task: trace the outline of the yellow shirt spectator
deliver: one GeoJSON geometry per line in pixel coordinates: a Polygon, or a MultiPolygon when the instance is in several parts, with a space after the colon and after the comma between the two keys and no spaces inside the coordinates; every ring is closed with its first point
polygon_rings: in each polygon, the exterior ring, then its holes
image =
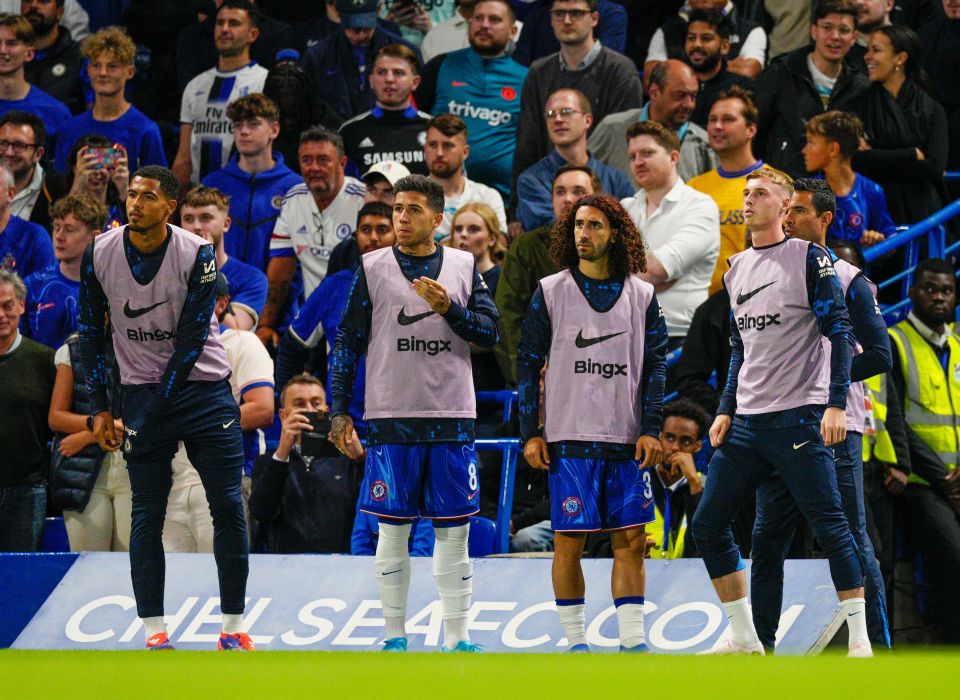
{"type": "Polygon", "coordinates": [[[743,192],[748,174],[764,165],[763,161],[758,161],[746,170],[729,173],[719,167],[691,179],[687,184],[691,187],[714,198],[719,210],[720,232],[720,250],[709,288],[709,295],[722,288],[722,276],[728,268],[727,260],[733,255],[747,249],[747,231],[743,215],[743,192]]]}

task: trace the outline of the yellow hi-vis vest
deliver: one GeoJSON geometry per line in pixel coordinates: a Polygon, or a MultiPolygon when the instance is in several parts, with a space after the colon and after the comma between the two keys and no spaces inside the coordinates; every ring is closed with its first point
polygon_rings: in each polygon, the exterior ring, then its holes
{"type": "MultiPolygon", "coordinates": [[[[906,319],[888,330],[898,352],[902,370],[905,375],[905,422],[940,458],[949,470],[953,470],[960,461],[960,338],[953,334],[948,337],[949,354],[946,373],[936,354],[929,344],[906,319]]],[[[911,472],[910,481],[926,484],[925,480],[911,472]]]]}
{"type": "Polygon", "coordinates": [[[864,463],[873,457],[881,462],[889,464],[896,464],[897,460],[893,444],[885,424],[887,415],[887,398],[886,373],[864,380],[865,393],[870,402],[869,412],[872,417],[872,422],[869,417],[865,427],[862,452],[864,463]]]}
{"type": "MultiPolygon", "coordinates": [[[[686,515],[684,515],[679,526],[677,535],[674,537],[665,519],[665,515],[655,505],[655,521],[647,526],[646,531],[647,537],[653,540],[653,545],[649,551],[649,558],[656,559],[678,559],[683,557],[685,546],[685,538],[688,525],[686,515]],[[665,547],[664,539],[668,540],[665,547]]],[[[670,497],[673,493],[667,490],[666,495],[666,516],[670,517],[670,497]]]]}

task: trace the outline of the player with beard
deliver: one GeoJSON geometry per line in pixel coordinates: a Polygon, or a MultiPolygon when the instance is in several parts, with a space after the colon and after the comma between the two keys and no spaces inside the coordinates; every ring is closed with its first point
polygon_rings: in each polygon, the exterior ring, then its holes
{"type": "Polygon", "coordinates": [[[584,581],[580,561],[587,532],[610,530],[613,549],[612,591],[618,619],[621,651],[647,651],[643,612],[645,584],[644,559],[646,538],[643,527],[655,519],[651,469],[663,456],[659,438],[666,367],[667,329],[652,285],[636,276],[646,268],[643,238],[622,206],[609,195],[592,195],[580,199],[552,229],[550,253],[562,271],[541,280],[524,319],[518,357],[521,432],[526,462],[538,469],[548,469],[555,548],[552,579],[560,621],[572,652],[589,652],[585,634],[584,581]],[[549,360],[544,385],[541,429],[540,374],[549,360]]]}
{"type": "Polygon", "coordinates": [[[215,250],[206,240],[168,223],[177,206],[179,183],[173,172],[159,166],[147,166],[133,174],[126,201],[129,224],[97,237],[84,255],[81,273],[79,334],[81,368],[89,389],[94,435],[103,451],[124,450],[133,497],[130,555],[134,594],[148,649],[172,649],[164,621],[165,562],[161,536],[171,482],[171,462],[181,440],[203,483],[215,528],[214,551],[219,576],[222,628],[218,648],[226,650],[254,650],[254,643],[242,630],[248,562],[247,532],[240,490],[244,459],[239,410],[228,381],[230,367],[214,313],[217,275],[215,250]],[[108,368],[104,348],[107,313],[123,390],[123,422],[125,438],[117,432],[107,401],[108,368]]]}

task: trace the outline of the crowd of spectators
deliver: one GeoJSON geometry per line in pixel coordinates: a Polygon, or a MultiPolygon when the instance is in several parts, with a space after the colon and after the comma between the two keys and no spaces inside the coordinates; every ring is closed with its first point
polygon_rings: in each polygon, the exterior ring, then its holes
{"type": "MultiPolygon", "coordinates": [[[[393,244],[393,184],[409,173],[425,174],[441,184],[446,202],[437,241],[471,252],[501,314],[501,341],[493,351],[473,349],[475,388],[514,389],[520,323],[540,278],[557,271],[547,249],[552,226],[580,196],[604,193],[617,197],[645,237],[647,280],[655,285],[673,349],[683,353],[669,371],[667,391],[681,395],[665,409],[650,556],[696,556],[685,529],[700,494],[709,447],[704,437],[727,373],[730,302],[721,280],[728,258],[751,245],[741,206],[745,177],[764,165],[826,181],[834,200],[812,199],[838,255],[863,268],[863,251],[943,208],[960,189],[943,175],[960,169],[960,0],[461,0],[431,3],[358,0],[294,3],[245,0],[190,1],[7,0],[0,3],[0,388],[6,407],[0,425],[0,551],[38,550],[45,514],[63,512],[72,549],[127,549],[130,540],[130,488],[120,453],[103,454],[93,440],[85,384],[74,372],[81,256],[96,234],[125,224],[129,174],[144,165],[170,165],[182,184],[178,224],[213,244],[220,274],[216,311],[233,371],[247,458],[244,494],[256,548],[277,552],[371,552],[377,525],[354,507],[363,465],[317,445],[326,409],[328,358],[361,255],[393,244]]],[[[960,429],[960,340],[953,332],[956,298],[953,262],[924,259],[913,278],[911,316],[891,329],[895,369],[869,386],[874,415],[865,430],[870,529],[889,586],[892,580],[893,520],[902,523],[940,581],[960,582],[960,429]]],[[[164,543],[172,551],[211,551],[212,528],[199,479],[184,451],[175,459],[164,543]]],[[[547,481],[521,458],[511,534],[517,552],[549,548],[547,481]]],[[[477,431],[493,437],[518,434],[497,410],[481,408],[477,431]]],[[[411,552],[430,554],[433,528],[424,522],[413,529],[411,552]]],[[[898,251],[871,266],[874,277],[899,273],[905,260],[898,251]]],[[[363,438],[363,374],[360,370],[350,412],[363,438]]],[[[496,489],[498,463],[485,462],[482,483],[496,489]]],[[[943,595],[944,613],[960,631],[960,611],[943,595]]],[[[737,539],[749,551],[749,521],[737,539]]]]}

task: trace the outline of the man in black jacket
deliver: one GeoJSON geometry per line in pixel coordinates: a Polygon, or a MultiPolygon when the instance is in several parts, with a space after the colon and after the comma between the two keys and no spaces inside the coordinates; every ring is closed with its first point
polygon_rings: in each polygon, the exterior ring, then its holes
{"type": "Polygon", "coordinates": [[[761,74],[756,83],[755,100],[760,116],[754,151],[769,164],[798,178],[805,175],[802,149],[805,144],[805,122],[814,115],[830,110],[859,112],[861,101],[869,85],[867,77],[857,71],[854,65],[847,57],[856,39],[855,26],[857,12],[851,0],[820,0],[812,17],[811,36],[814,43],[813,48],[803,47],[787,54],[775,61],[761,74]]]}
{"type": "MultiPolygon", "coordinates": [[[[258,527],[255,544],[263,546],[269,553],[349,553],[359,485],[363,474],[362,463],[333,451],[334,456],[312,456],[303,454],[302,437],[312,426],[304,412],[316,412],[322,419],[328,412],[323,385],[313,376],[297,375],[287,383],[280,394],[282,430],[278,447],[272,455],[261,455],[254,464],[252,471],[252,490],[249,502],[250,512],[258,527]]],[[[353,445],[360,445],[354,432],[353,445]]]]}
{"type": "Polygon", "coordinates": [[[313,84],[316,98],[329,105],[344,119],[350,119],[376,106],[376,99],[369,84],[374,58],[383,47],[392,44],[403,44],[412,50],[418,62],[422,63],[419,50],[395,34],[382,27],[377,21],[378,0],[337,0],[336,6],[340,16],[340,29],[306,51],[301,64],[313,84]]]}
{"type": "Polygon", "coordinates": [[[680,395],[693,401],[713,417],[718,406],[721,392],[726,382],[731,352],[730,345],[730,298],[725,288],[721,288],[696,309],[684,342],[682,353],[676,369],[676,389],[680,395]],[[715,373],[716,381],[712,386],[709,382],[715,373]]]}
{"type": "Polygon", "coordinates": [[[78,114],[86,108],[82,73],[83,61],[78,44],[71,36],[70,31],[59,24],[64,14],[64,0],[22,0],[21,13],[31,24],[36,34],[36,53],[33,59],[24,66],[25,77],[28,82],[47,93],[68,107],[72,114],[78,114]]]}

